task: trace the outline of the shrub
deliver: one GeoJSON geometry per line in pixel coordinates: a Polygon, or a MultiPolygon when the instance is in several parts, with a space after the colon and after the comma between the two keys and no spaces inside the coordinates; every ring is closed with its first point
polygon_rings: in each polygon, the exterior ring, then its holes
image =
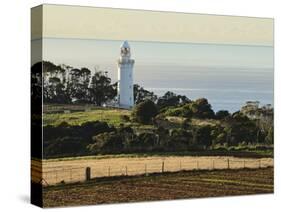
{"type": "Polygon", "coordinates": [[[125,122],[129,122],[130,121],[130,117],[127,115],[120,115],[120,119],[125,122]]]}
{"type": "Polygon", "coordinates": [[[144,100],[146,101],[142,102],[135,106],[135,107],[132,114],[134,119],[135,120],[140,123],[144,124],[148,124],[151,123],[152,119],[152,118],[156,116],[158,111],[156,105],[150,100],[144,100]]]}
{"type": "Polygon", "coordinates": [[[191,105],[191,109],[195,117],[200,118],[213,118],[214,116],[214,112],[211,108],[211,106],[208,102],[208,100],[204,98],[199,98],[201,99],[198,99],[194,102],[191,105]]]}
{"type": "Polygon", "coordinates": [[[165,113],[165,115],[170,116],[182,116],[182,108],[172,108],[168,109],[165,113]]]}
{"type": "Polygon", "coordinates": [[[226,110],[219,110],[221,111],[217,111],[216,114],[216,119],[217,119],[221,120],[226,118],[230,116],[230,113],[226,110]]]}
{"type": "Polygon", "coordinates": [[[184,120],[181,125],[181,126],[183,129],[187,129],[191,127],[191,124],[190,119],[186,119],[188,118],[184,119],[184,120]]]}
{"type": "Polygon", "coordinates": [[[93,144],[89,144],[87,147],[87,148],[91,153],[98,154],[96,153],[103,154],[118,153],[122,152],[123,146],[123,139],[121,135],[114,132],[107,133],[106,131],[106,133],[102,133],[98,135],[93,137],[93,144]]]}
{"type": "Polygon", "coordinates": [[[64,121],[62,122],[57,126],[60,127],[69,127],[70,126],[68,122],[64,121]]]}
{"type": "Polygon", "coordinates": [[[206,126],[202,126],[197,129],[197,141],[199,145],[204,145],[202,146],[208,147],[212,145],[212,143],[213,139],[211,134],[213,129],[213,127],[209,125],[204,125],[206,126]]]}
{"type": "Polygon", "coordinates": [[[144,150],[153,150],[153,148],[157,143],[157,138],[156,134],[152,133],[141,133],[138,137],[139,142],[144,150]]]}

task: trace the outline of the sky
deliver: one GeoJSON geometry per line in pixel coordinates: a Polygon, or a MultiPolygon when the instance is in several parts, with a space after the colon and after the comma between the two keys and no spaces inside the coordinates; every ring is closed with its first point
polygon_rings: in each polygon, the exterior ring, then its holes
{"type": "Polygon", "coordinates": [[[172,42],[202,43],[225,44],[263,45],[273,46],[273,27],[274,23],[273,19],[265,18],[229,16],[167,12],[155,11],[137,10],[102,8],[75,6],[51,5],[43,5],[43,15],[40,17],[40,7],[36,7],[32,11],[35,20],[32,24],[32,39],[43,38],[69,38],[92,39],[119,40],[149,41],[172,42]],[[42,30],[38,30],[41,20],[43,19],[42,30]]]}

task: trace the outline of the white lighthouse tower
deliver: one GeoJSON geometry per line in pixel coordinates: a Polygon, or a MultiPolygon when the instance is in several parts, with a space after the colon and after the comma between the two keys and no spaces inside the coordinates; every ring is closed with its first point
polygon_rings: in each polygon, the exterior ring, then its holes
{"type": "Polygon", "coordinates": [[[129,109],[133,107],[134,105],[133,83],[133,71],[134,61],[131,57],[130,47],[127,41],[124,41],[122,45],[119,47],[121,48],[120,57],[117,62],[118,68],[118,89],[117,87],[118,93],[118,104],[120,108],[124,108],[129,109]]]}

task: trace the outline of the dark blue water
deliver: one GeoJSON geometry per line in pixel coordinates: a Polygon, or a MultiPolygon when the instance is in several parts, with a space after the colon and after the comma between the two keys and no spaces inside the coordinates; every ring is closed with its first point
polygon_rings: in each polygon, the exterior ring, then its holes
{"type": "MultiPolygon", "coordinates": [[[[159,96],[161,96],[168,91],[172,91],[178,94],[185,95],[192,100],[203,97],[207,98],[215,111],[222,110],[229,110],[230,112],[234,112],[238,110],[243,106],[245,102],[250,100],[255,101],[260,101],[260,105],[269,104],[273,104],[273,69],[253,69],[223,68],[203,68],[177,67],[176,71],[163,73],[163,69],[159,69],[157,68],[153,69],[153,73],[150,79],[145,78],[145,79],[139,81],[139,84],[144,85],[145,88],[152,91],[159,96]],[[157,74],[158,71],[159,76],[157,80],[155,80],[154,74],[157,74]]],[[[141,75],[135,78],[141,79],[141,75]]]]}

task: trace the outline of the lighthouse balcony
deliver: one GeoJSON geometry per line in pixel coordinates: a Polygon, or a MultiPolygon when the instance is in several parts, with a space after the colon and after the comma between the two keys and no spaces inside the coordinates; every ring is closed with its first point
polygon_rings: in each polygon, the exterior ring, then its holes
{"type": "Polygon", "coordinates": [[[121,58],[119,59],[118,60],[118,64],[134,64],[135,61],[132,59],[125,58],[121,58]]]}

